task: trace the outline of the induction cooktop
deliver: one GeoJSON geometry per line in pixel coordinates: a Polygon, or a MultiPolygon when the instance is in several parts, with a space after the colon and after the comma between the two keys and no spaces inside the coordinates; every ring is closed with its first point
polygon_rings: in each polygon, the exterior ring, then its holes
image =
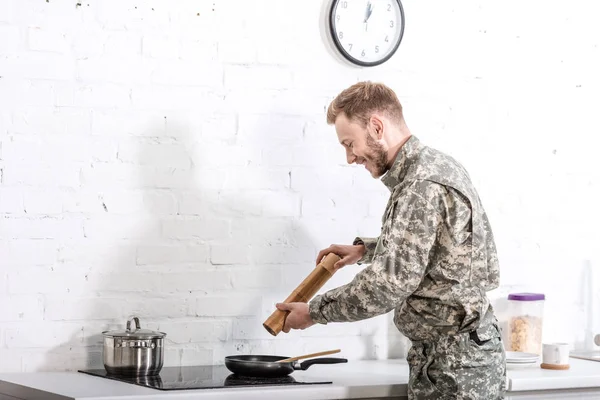
{"type": "Polygon", "coordinates": [[[160,390],[210,389],[227,388],[233,387],[299,385],[318,384],[329,384],[333,382],[322,379],[298,378],[293,377],[293,373],[285,377],[279,378],[257,378],[240,376],[232,373],[224,366],[214,365],[201,366],[163,367],[157,376],[128,377],[108,374],[105,369],[93,369],[79,370],[78,372],[102,378],[114,380],[160,390]]]}

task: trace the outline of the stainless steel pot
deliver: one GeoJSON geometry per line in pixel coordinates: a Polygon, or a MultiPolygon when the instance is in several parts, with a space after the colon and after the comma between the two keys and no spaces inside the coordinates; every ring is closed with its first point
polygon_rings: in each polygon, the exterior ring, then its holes
{"type": "Polygon", "coordinates": [[[141,329],[138,317],[134,316],[128,320],[125,331],[106,331],[102,332],[104,339],[103,356],[104,366],[108,374],[126,376],[148,376],[157,375],[162,368],[164,359],[164,340],[166,333],[149,330],[141,329]],[[135,330],[131,329],[131,322],[135,322],[135,330]]]}

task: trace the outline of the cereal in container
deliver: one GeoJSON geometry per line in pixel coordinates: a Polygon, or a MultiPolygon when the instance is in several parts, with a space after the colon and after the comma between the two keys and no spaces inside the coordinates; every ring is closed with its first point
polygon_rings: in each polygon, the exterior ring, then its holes
{"type": "Polygon", "coordinates": [[[539,355],[542,351],[543,310],[546,295],[537,293],[514,293],[508,295],[509,305],[508,336],[507,351],[534,353],[539,355]]]}

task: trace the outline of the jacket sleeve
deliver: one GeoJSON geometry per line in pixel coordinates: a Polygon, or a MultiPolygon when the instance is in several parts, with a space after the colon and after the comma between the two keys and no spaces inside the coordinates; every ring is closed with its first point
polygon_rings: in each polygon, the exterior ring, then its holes
{"type": "Polygon", "coordinates": [[[429,264],[439,229],[442,225],[443,219],[430,203],[419,193],[410,191],[394,202],[382,227],[382,232],[372,258],[372,263],[357,274],[351,282],[317,296],[309,303],[309,311],[313,321],[323,324],[330,322],[348,322],[366,319],[389,312],[402,302],[418,288],[429,264]]]}
{"type": "Polygon", "coordinates": [[[374,255],[376,246],[379,239],[379,237],[374,238],[360,237],[356,237],[353,243],[354,245],[363,244],[365,247],[365,252],[362,258],[357,261],[359,265],[371,263],[374,255]]]}

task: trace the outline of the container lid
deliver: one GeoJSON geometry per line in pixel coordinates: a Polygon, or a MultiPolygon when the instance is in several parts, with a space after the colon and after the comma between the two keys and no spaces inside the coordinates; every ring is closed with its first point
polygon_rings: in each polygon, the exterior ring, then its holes
{"type": "Polygon", "coordinates": [[[114,330],[116,331],[105,331],[101,333],[105,336],[112,337],[119,337],[131,339],[147,339],[162,338],[166,336],[166,333],[144,329],[141,329],[140,324],[138,317],[132,317],[127,321],[127,325],[126,330],[122,331],[114,330]],[[133,320],[135,323],[135,327],[133,330],[131,327],[131,323],[133,320]]]}
{"type": "Polygon", "coordinates": [[[536,301],[545,300],[545,296],[544,294],[536,293],[513,293],[508,295],[508,300],[525,301],[536,301]]]}

